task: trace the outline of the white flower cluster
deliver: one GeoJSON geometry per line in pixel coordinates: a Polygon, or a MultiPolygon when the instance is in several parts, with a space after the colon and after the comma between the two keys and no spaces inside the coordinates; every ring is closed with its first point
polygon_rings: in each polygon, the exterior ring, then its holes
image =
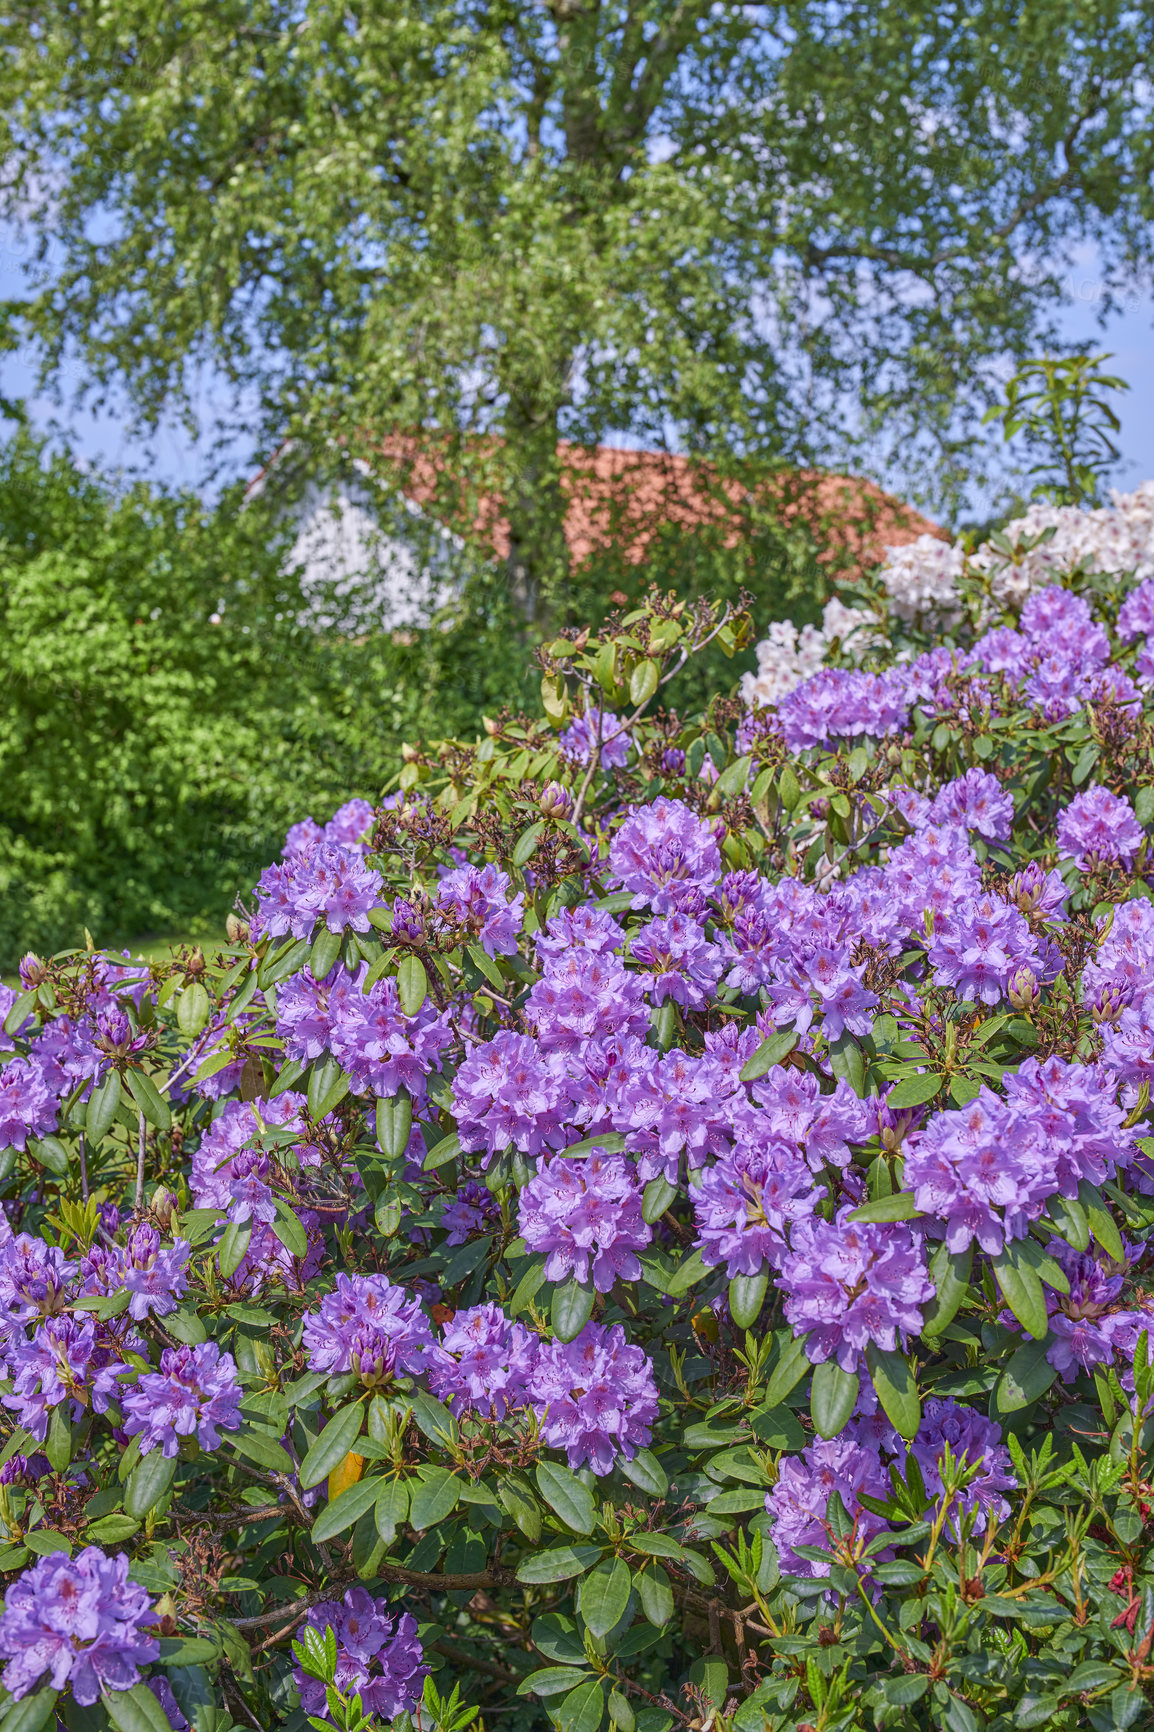
{"type": "Polygon", "coordinates": [[[922,534],[909,544],[888,548],[881,574],[893,611],[909,623],[933,616],[935,623],[944,623],[956,613],[957,591],[956,584],[964,569],[964,556],[958,544],[950,544],[930,534],[922,534]]]}
{"type": "Polygon", "coordinates": [[[756,674],[746,672],[741,681],[741,696],[748,705],[757,707],[773,705],[821,668],[827,653],[835,639],[840,639],[843,648],[863,649],[871,636],[868,623],[861,611],[848,607],[835,597],[825,604],[822,628],[807,624],[799,631],[791,621],[771,621],[768,637],[757,644],[758,667],[756,674]]]}
{"type": "MultiPolygon", "coordinates": [[[[990,574],[995,599],[1019,606],[1029,592],[1081,564],[1097,573],[1136,572],[1140,579],[1154,574],[1154,482],[1145,482],[1131,494],[1113,493],[1111,506],[1091,510],[1040,503],[1029,506],[1023,516],[1009,522],[1002,534],[1013,547],[1051,527],[1056,533],[1013,563],[987,542],[969,560],[975,570],[990,574]]],[[[880,575],[895,613],[907,621],[922,620],[939,626],[950,623],[957,599],[956,582],[966,566],[961,543],[949,544],[926,533],[907,545],[889,548],[880,575]]]]}

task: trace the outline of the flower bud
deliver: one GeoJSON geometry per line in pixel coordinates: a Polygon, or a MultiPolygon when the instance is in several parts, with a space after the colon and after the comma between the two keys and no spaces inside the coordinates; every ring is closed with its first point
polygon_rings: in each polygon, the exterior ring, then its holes
{"type": "Polygon", "coordinates": [[[401,754],[402,758],[405,763],[412,763],[418,761],[420,754],[418,748],[407,743],[402,743],[401,750],[401,754]]]}
{"type": "Polygon", "coordinates": [[[1025,963],[1012,970],[1008,984],[1008,999],[1015,1010],[1026,1012],[1033,1010],[1040,998],[1040,986],[1032,969],[1025,963]]]}
{"type": "Polygon", "coordinates": [[[175,1200],[171,1192],[162,1185],[157,1185],[150,1202],[150,1212],[162,1231],[167,1231],[171,1222],[175,1204],[175,1200]]]}
{"type": "Polygon", "coordinates": [[[250,930],[248,923],[230,913],[226,919],[226,934],[231,944],[243,944],[249,940],[250,930]]]}
{"type": "Polygon", "coordinates": [[[1097,1027],[1103,1023],[1116,1024],[1122,1013],[1132,1001],[1133,989],[1129,985],[1119,982],[1108,982],[1100,986],[1090,1005],[1091,1018],[1097,1027]]]}
{"type": "Polygon", "coordinates": [[[501,732],[501,724],[490,717],[482,715],[481,719],[485,733],[490,737],[495,738],[499,736],[501,732]]]}
{"type": "Polygon", "coordinates": [[[19,968],[20,981],[26,990],[32,990],[47,978],[48,971],[43,961],[32,952],[28,952],[21,961],[19,968]]]}
{"type": "Polygon", "coordinates": [[[556,781],[550,781],[542,790],[537,803],[540,811],[547,817],[563,819],[569,816],[573,808],[573,801],[570,792],[556,781]]]}

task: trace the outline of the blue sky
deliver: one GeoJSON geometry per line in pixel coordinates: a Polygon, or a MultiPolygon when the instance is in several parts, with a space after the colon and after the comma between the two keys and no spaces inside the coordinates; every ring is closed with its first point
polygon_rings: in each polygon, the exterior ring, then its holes
{"type": "MultiPolygon", "coordinates": [[[[58,427],[79,454],[104,471],[141,473],[172,484],[205,488],[213,463],[213,441],[228,406],[224,393],[207,380],[195,405],[203,431],[199,440],[173,420],[150,436],[133,432],[125,409],[112,406],[99,413],[37,394],[34,372],[26,357],[14,353],[0,361],[0,392],[28,400],[33,422],[42,428],[58,427]]],[[[1110,370],[1130,382],[1130,391],[1116,394],[1115,403],[1122,425],[1118,441],[1122,457],[1113,483],[1127,489],[1154,476],[1154,301],[1148,293],[1134,298],[1110,319],[1104,332],[1097,323],[1102,301],[1102,281],[1091,257],[1065,274],[1067,303],[1062,325],[1066,336],[1113,353],[1110,370]]],[[[19,245],[0,228],[0,297],[17,297],[25,292],[19,245]]],[[[260,462],[252,441],[240,436],[218,459],[217,478],[247,477],[260,462]]],[[[66,398],[80,378],[75,372],[63,382],[66,398]]]]}

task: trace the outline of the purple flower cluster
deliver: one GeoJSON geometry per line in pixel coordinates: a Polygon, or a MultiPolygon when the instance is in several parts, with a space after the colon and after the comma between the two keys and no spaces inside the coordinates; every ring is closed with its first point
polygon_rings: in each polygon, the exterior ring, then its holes
{"type": "Polygon", "coordinates": [[[615,713],[592,706],[572,720],[560,736],[559,744],[563,756],[572,763],[586,766],[599,744],[599,769],[606,770],[626,767],[632,741],[626,726],[615,713]]]}
{"type": "Polygon", "coordinates": [[[37,1327],[30,1342],[20,1337],[11,1338],[4,1352],[13,1382],[12,1391],[3,1397],[4,1405],[15,1411],[19,1423],[41,1442],[47,1437],[49,1412],[64,1401],[71,1402],[70,1418],[78,1420],[87,1407],[99,1414],[107,1411],[110,1403],[120,1395],[119,1377],[129,1370],[98,1336],[98,1326],[92,1318],[81,1320],[67,1314],[48,1318],[37,1327]]]}
{"type": "Polygon", "coordinates": [[[967,1107],[938,1113],[906,1142],[905,1183],[914,1193],[919,1211],[942,1222],[950,1251],[960,1251],[975,1240],[987,1253],[998,1253],[1006,1240],[1023,1236],[1054,1195],[1075,1196],[1083,1179],[1097,1186],[1133,1157],[1133,1133],[1124,1129],[1124,1112],[1115,1099],[1115,1085],[1107,1072],[1068,1063],[1055,1057],[1042,1064],[1032,1057],[1006,1078],[1004,1099],[984,1085],[967,1107]]]}
{"type": "Polygon", "coordinates": [[[1073,857],[1080,870],[1086,871],[1099,866],[1120,865],[1130,869],[1144,840],[1144,833],[1128,800],[1096,784],[1079,792],[1059,816],[1057,829],[1058,841],[1062,853],[1073,857]]]}
{"type": "Polygon", "coordinates": [[[651,804],[631,810],[615,832],[610,843],[607,881],[632,895],[633,908],[649,907],[657,914],[701,911],[704,898],[714,887],[722,869],[715,833],[682,802],[661,796],[651,804]]]}
{"type": "Polygon", "coordinates": [[[884,737],[904,729],[908,721],[909,704],[900,675],[868,673],[827,667],[805,680],[779,702],[776,714],[788,748],[796,752],[838,740],[861,736],[884,737]]]}
{"type": "Polygon", "coordinates": [[[657,1391],[651,1363],[641,1348],[629,1343],[621,1325],[604,1326],[591,1322],[569,1343],[554,1341],[542,1343],[530,1376],[529,1395],[540,1421],[541,1437],[548,1447],[566,1450],[569,1467],[574,1470],[588,1464],[596,1475],[609,1474],[618,1455],[630,1461],[638,1449],[649,1445],[658,1410],[657,1391]]]}
{"type": "Polygon", "coordinates": [[[182,1439],[195,1437],[201,1448],[210,1452],[220,1444],[220,1429],[235,1430],[240,1426],[239,1406],[242,1394],[233,1357],[211,1342],[163,1350],[159,1371],[144,1373],[135,1386],[124,1393],[125,1431],[129,1436],[140,1434],[142,1456],[159,1447],[167,1458],[175,1456],[182,1439]]]}
{"type": "Polygon", "coordinates": [[[471,865],[464,865],[446,874],[441,880],[437,893],[437,906],[471,936],[490,957],[515,954],[524,908],[524,893],[519,891],[510,897],[509,875],[491,863],[481,869],[471,865]]]}
{"type": "Polygon", "coordinates": [[[328,1375],[355,1373],[367,1387],[374,1387],[394,1377],[422,1372],[435,1347],[420,1301],[382,1275],[353,1276],[338,1273],[335,1289],[323,1297],[317,1310],[305,1313],[304,1340],[311,1370],[328,1375]]]}
{"type": "Polygon", "coordinates": [[[146,1590],[128,1579],[129,1559],[123,1552],[111,1558],[95,1546],[87,1546],[71,1558],[61,1550],[41,1558],[7,1588],[0,1623],[0,1654],[7,1658],[2,1684],[19,1701],[44,1679],[54,1691],[70,1687],[74,1700],[83,1707],[97,1703],[102,1690],[125,1690],[139,1682],[139,1668],[158,1658],[159,1644],[148,1628],[157,1620],[146,1590]]]}
{"type": "Polygon", "coordinates": [[[822,1195],[805,1160],[796,1147],[777,1139],[751,1147],[739,1146],[702,1172],[699,1185],[690,1193],[698,1230],[697,1244],[707,1265],[724,1263],[727,1276],[755,1275],[767,1266],[775,1267],[787,1253],[787,1227],[812,1214],[822,1195]]]}
{"type": "Polygon", "coordinates": [[[780,1282],[785,1292],[785,1315],[797,1335],[807,1334],[806,1353],[814,1364],[833,1357],[846,1372],[863,1370],[865,1347],[871,1342],[885,1352],[905,1347],[906,1338],[920,1331],[923,1309],[936,1293],[926,1269],[924,1250],[908,1226],[897,1224],[862,1224],[849,1221],[850,1208],[843,1207],[831,1223],[818,1218],[803,1218],[793,1227],[789,1254],[780,1261],[780,1282]]]}
{"type": "Polygon", "coordinates": [[[608,1292],[616,1280],[637,1281],[642,1273],[635,1252],[646,1247],[653,1236],[641,1213],[641,1193],[627,1161],[594,1148],[584,1159],[555,1158],[544,1163],[519,1196],[518,1226],[529,1250],[546,1253],[545,1277],[556,1283],[573,1276],[582,1284],[592,1283],[598,1292],[608,1292]]]}
{"type": "Polygon", "coordinates": [[[366,864],[359,850],[321,840],[306,839],[280,863],[266,867],[256,885],[257,915],[252,936],[310,938],[319,920],[334,934],[349,928],[362,933],[369,930],[368,912],[381,901],[382,878],[379,872],[366,864]]]}
{"type": "MultiPolygon", "coordinates": [[[[426,1672],[415,1619],[407,1612],[391,1618],[385,1602],[374,1600],[366,1588],[356,1584],[346,1592],[343,1602],[323,1601],[309,1609],[307,1624],[321,1632],[331,1628],[337,1639],[336,1687],[347,1696],[359,1696],[364,1712],[387,1722],[417,1706],[426,1672]]],[[[305,1714],[327,1718],[325,1685],[297,1668],[294,1675],[305,1714]]]]}
{"type": "Polygon", "coordinates": [[[458,1312],[442,1332],[439,1352],[429,1361],[429,1382],[434,1393],[458,1412],[471,1411],[501,1421],[509,1410],[522,1406],[529,1400],[529,1381],[537,1355],[537,1340],[520,1324],[510,1323],[499,1306],[489,1303],[458,1312]]]}
{"type": "MultiPolygon", "coordinates": [[[[885,1519],[861,1504],[860,1497],[887,1500],[892,1492],[888,1468],[895,1460],[900,1472],[906,1445],[859,1400],[857,1418],[834,1440],[815,1439],[800,1455],[782,1459],[778,1479],[764,1501],[773,1523],[773,1537],[783,1571],[797,1577],[823,1581],[830,1573],[830,1563],[804,1556],[799,1547],[831,1550],[833,1533],[827,1510],[835,1493],[855,1525],[858,1540],[867,1542],[886,1531],[885,1519]]],[[[951,1400],[931,1397],[925,1404],[921,1424],[910,1448],[918,1463],[927,1492],[941,1500],[944,1489],[942,1475],[947,1449],[955,1462],[977,1470],[952,1502],[948,1523],[955,1532],[960,1511],[973,1517],[973,1531],[983,1533],[990,1520],[1003,1521],[1010,1509],[1002,1493],[1017,1486],[998,1424],[951,1400]]]]}
{"type": "Polygon", "coordinates": [[[447,1016],[426,1001],[411,1018],[401,1010],[396,982],[390,978],[379,979],[365,992],[364,984],[369,969],[364,964],[354,977],[342,972],[328,993],[329,1044],[333,1055],[352,1078],[355,1090],[388,1097],[405,1087],[418,1105],[424,1100],[429,1070],[440,1067],[440,1055],[453,1038],[447,1016]]]}
{"type": "Polygon", "coordinates": [[[149,1314],[162,1318],[173,1310],[187,1288],[186,1269],[192,1249],[186,1240],[177,1238],[171,1247],[162,1246],[159,1232],[151,1223],[141,1222],[132,1230],[125,1245],[95,1246],[83,1259],[80,1272],[83,1293],[93,1295],[110,1295],[124,1288],[130,1293],[129,1314],[136,1321],[143,1321],[149,1314]]]}

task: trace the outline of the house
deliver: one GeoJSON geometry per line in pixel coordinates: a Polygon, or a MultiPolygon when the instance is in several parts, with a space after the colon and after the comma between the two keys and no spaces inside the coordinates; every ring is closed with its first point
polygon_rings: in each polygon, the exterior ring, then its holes
{"type": "MultiPolygon", "coordinates": [[[[380,471],[361,458],[350,462],[340,477],[326,484],[311,479],[285,493],[297,530],[288,561],[310,599],[310,616],[318,627],[407,629],[421,624],[453,598],[468,560],[465,540],[438,517],[439,467],[435,457],[409,440],[395,438],[382,443],[380,471]],[[398,480],[385,485],[391,469],[398,480]]],[[[666,452],[562,443],[558,448],[566,504],[564,534],[575,568],[604,546],[615,543],[629,565],[642,566],[660,525],[672,523],[686,530],[719,525],[725,545],[736,545],[743,535],[744,484],[719,477],[705,462],[666,452]]],[[[887,547],[904,545],[927,533],[945,539],[943,530],[866,479],[816,471],[788,471],[765,479],[762,499],[779,493],[778,515],[788,523],[798,517],[812,528],[823,549],[817,556],[845,581],[881,562],[887,547]]],[[[489,493],[474,505],[473,537],[500,559],[510,556],[510,530],[498,496],[489,493]]],[[[292,473],[293,448],[287,445],[250,485],[245,498],[254,498],[292,473]]]]}

